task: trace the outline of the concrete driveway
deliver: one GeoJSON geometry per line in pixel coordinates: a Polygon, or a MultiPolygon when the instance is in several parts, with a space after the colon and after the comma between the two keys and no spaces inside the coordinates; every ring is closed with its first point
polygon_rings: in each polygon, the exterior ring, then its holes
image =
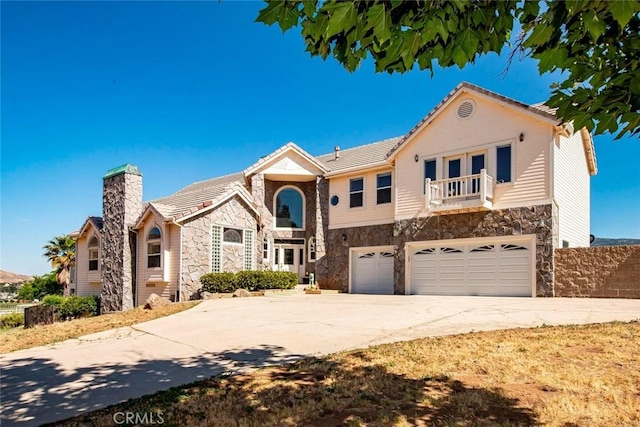
{"type": "Polygon", "coordinates": [[[628,321],[640,318],[640,300],[460,297],[339,295],[302,295],[205,301],[191,310],[131,327],[91,335],[53,345],[15,352],[0,356],[2,425],[36,425],[66,418],[139,396],[229,371],[239,371],[261,366],[292,361],[304,356],[325,354],[338,351],[415,338],[484,330],[550,325],[596,323],[615,320],[628,321]]]}

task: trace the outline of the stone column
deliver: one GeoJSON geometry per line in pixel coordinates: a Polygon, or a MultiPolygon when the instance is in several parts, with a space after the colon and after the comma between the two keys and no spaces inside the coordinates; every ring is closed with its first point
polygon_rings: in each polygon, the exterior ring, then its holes
{"type": "Polygon", "coordinates": [[[136,253],[135,240],[130,234],[129,228],[142,212],[142,175],[137,167],[128,164],[109,170],[103,178],[103,223],[101,253],[102,262],[101,277],[102,288],[101,293],[101,309],[103,313],[128,310],[134,307],[134,290],[135,257],[136,253]]]}
{"type": "Polygon", "coordinates": [[[316,228],[315,232],[316,246],[316,258],[315,269],[316,281],[321,287],[325,287],[329,285],[329,266],[327,242],[328,238],[329,212],[329,181],[323,177],[319,176],[316,179],[316,228]]]}

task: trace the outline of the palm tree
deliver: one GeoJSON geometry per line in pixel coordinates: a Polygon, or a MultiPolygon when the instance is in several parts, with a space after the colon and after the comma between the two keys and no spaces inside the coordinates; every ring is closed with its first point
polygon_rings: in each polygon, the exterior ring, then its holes
{"type": "Polygon", "coordinates": [[[70,270],[75,265],[76,257],[76,242],[68,235],[64,236],[57,236],[51,240],[43,248],[45,251],[44,255],[51,263],[56,272],[56,280],[63,288],[63,292],[64,296],[69,296],[70,270]]]}

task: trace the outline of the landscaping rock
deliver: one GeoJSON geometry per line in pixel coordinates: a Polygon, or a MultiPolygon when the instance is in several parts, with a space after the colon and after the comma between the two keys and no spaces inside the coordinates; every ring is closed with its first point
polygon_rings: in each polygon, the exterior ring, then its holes
{"type": "Polygon", "coordinates": [[[217,299],[220,297],[216,294],[204,291],[201,294],[203,300],[217,299]]]}
{"type": "Polygon", "coordinates": [[[250,297],[252,296],[250,292],[244,289],[238,289],[233,293],[233,297],[250,297]]]}
{"type": "Polygon", "coordinates": [[[168,305],[172,303],[167,299],[160,296],[154,293],[152,293],[146,300],[144,308],[147,309],[154,309],[158,307],[168,305]]]}

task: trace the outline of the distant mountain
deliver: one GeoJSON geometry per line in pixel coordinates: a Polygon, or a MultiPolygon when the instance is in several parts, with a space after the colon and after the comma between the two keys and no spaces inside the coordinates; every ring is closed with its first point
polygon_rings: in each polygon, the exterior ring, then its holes
{"type": "Polygon", "coordinates": [[[18,283],[32,280],[34,278],[31,276],[23,275],[5,271],[0,269],[0,283],[18,283]]]}
{"type": "Polygon", "coordinates": [[[618,238],[596,238],[592,244],[591,242],[591,246],[609,246],[630,245],[640,245],[640,239],[618,238]]]}

